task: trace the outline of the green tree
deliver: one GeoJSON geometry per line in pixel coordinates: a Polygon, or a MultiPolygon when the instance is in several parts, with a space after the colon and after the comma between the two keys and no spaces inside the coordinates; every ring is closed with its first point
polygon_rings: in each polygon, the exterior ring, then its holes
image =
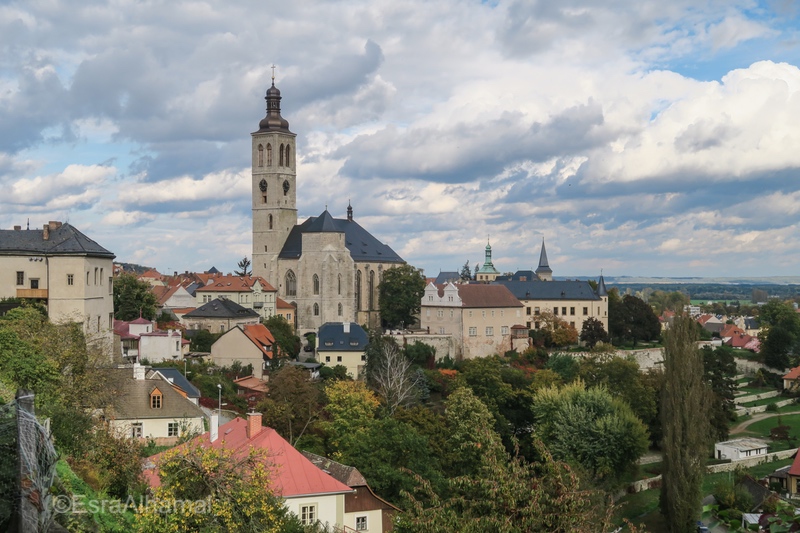
{"type": "Polygon", "coordinates": [[[238,269],[233,272],[235,276],[248,276],[252,275],[251,262],[249,258],[246,256],[236,264],[238,269]]]}
{"type": "Polygon", "coordinates": [[[631,295],[624,295],[620,305],[614,304],[614,313],[618,316],[611,317],[611,298],[609,298],[609,310],[610,320],[618,330],[615,335],[624,339],[632,340],[635,347],[638,340],[650,341],[658,338],[661,332],[661,325],[652,308],[645,302],[639,298],[631,295]]]}
{"type": "Polygon", "coordinates": [[[560,375],[564,383],[569,383],[579,376],[580,368],[580,364],[575,357],[567,354],[560,353],[556,353],[550,356],[545,366],[545,369],[551,370],[560,375]]]}
{"type": "Polygon", "coordinates": [[[357,440],[370,425],[380,404],[379,400],[373,392],[369,390],[364,382],[356,381],[334,381],[327,385],[324,392],[328,402],[325,409],[329,419],[322,426],[327,431],[331,447],[334,454],[339,454],[348,449],[353,442],[357,440]]]}
{"type": "Polygon", "coordinates": [[[256,405],[256,410],[263,414],[265,425],[273,428],[294,446],[303,436],[312,424],[322,414],[322,395],[316,383],[310,380],[308,372],[304,369],[290,365],[284,365],[270,374],[268,395],[256,405]]]}
{"type": "Polygon", "coordinates": [[[601,321],[593,317],[591,317],[584,321],[580,335],[580,339],[587,347],[591,349],[599,342],[607,342],[608,336],[601,321]]]}
{"type": "Polygon", "coordinates": [[[284,317],[277,315],[273,315],[262,322],[269,330],[275,339],[276,344],[278,348],[279,357],[286,357],[294,360],[299,354],[301,349],[302,343],[299,337],[294,333],[294,329],[284,317]]]}
{"type": "Polygon", "coordinates": [[[759,320],[763,328],[759,336],[762,342],[761,351],[764,361],[768,366],[782,370],[789,366],[800,350],[800,316],[795,311],[791,303],[777,300],[770,300],[760,309],[759,320]]]}
{"type": "Polygon", "coordinates": [[[663,478],[660,507],[671,533],[683,533],[693,531],[700,510],[702,481],[705,473],[705,457],[711,440],[710,415],[709,408],[711,404],[710,392],[704,380],[703,358],[697,347],[693,320],[687,315],[677,316],[665,336],[664,363],[665,380],[661,407],[663,439],[662,443],[663,459],[662,474],[663,478]]]}
{"type": "Polygon", "coordinates": [[[113,288],[114,317],[119,320],[130,321],[140,317],[150,320],[155,319],[157,298],[151,291],[148,283],[138,280],[135,275],[124,273],[115,278],[113,288]]]}
{"type": "Polygon", "coordinates": [[[713,436],[716,441],[722,441],[727,440],[729,432],[729,424],[736,419],[735,408],[735,394],[738,386],[733,377],[737,374],[737,369],[733,349],[726,346],[719,347],[713,350],[707,346],[702,349],[704,368],[704,377],[713,394],[713,401],[711,407],[711,416],[710,420],[713,436]]]}
{"type": "Polygon", "coordinates": [[[194,352],[200,352],[207,353],[211,351],[211,347],[215,341],[219,338],[220,334],[213,334],[206,330],[202,329],[200,330],[196,330],[190,338],[190,350],[194,352]]]}
{"type": "Polygon", "coordinates": [[[554,387],[542,389],[536,392],[533,403],[533,411],[536,422],[536,432],[556,459],[579,463],[597,481],[613,484],[634,468],[638,459],[648,449],[648,439],[646,427],[633,413],[627,404],[616,399],[603,387],[585,389],[583,383],[579,380],[560,389],[554,387]]]}
{"type": "Polygon", "coordinates": [[[473,279],[472,273],[469,266],[469,260],[467,260],[463,266],[460,273],[460,281],[467,282],[473,279]]]}
{"type": "Polygon", "coordinates": [[[425,287],[425,279],[421,271],[409,265],[405,264],[384,271],[379,286],[379,305],[383,323],[390,327],[413,324],[419,312],[425,287]]]}

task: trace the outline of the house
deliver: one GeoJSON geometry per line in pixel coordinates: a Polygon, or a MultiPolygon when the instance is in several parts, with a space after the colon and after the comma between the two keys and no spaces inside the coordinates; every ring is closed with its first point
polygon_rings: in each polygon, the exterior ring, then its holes
{"type": "Polygon", "coordinates": [[[266,375],[266,371],[276,357],[275,339],[267,327],[262,324],[239,325],[229,330],[211,345],[211,357],[215,364],[219,366],[230,367],[236,360],[244,366],[252,365],[253,373],[257,378],[262,378],[266,375]]]}
{"type": "Polygon", "coordinates": [[[342,483],[352,488],[354,492],[345,495],[344,526],[350,530],[383,533],[393,531],[392,517],[400,510],[374,493],[361,473],[354,467],[345,465],[324,457],[305,451],[300,452],[316,466],[342,483]]]}
{"type": "Polygon", "coordinates": [[[181,436],[202,432],[204,428],[204,415],[201,409],[175,388],[164,375],[147,367],[134,363],[133,365],[107,370],[107,385],[112,393],[112,402],[104,414],[110,428],[122,435],[137,439],[154,439],[158,445],[174,445],[181,436]]]}
{"type": "Polygon", "coordinates": [[[358,378],[366,361],[365,351],[369,340],[367,332],[359,325],[351,322],[344,322],[340,323],[327,323],[320,327],[317,337],[317,350],[320,360],[328,366],[341,365],[347,367],[347,372],[354,380],[358,378]]]}
{"type": "Polygon", "coordinates": [[[13,230],[0,230],[0,298],[18,298],[35,300],[43,303],[51,321],[67,321],[82,322],[84,331],[93,340],[107,343],[110,354],[113,337],[113,253],[104,248],[68,223],[50,221],[40,229],[24,229],[15,225],[13,230]]]}
{"type": "Polygon", "coordinates": [[[724,343],[733,337],[742,336],[746,335],[744,330],[743,330],[734,324],[724,324],[722,328],[719,332],[719,336],[723,341],[724,343]]]}
{"type": "MultiPolygon", "coordinates": [[[[354,490],[317,467],[277,433],[274,429],[262,426],[262,417],[260,413],[249,413],[246,421],[239,417],[217,428],[213,423],[211,430],[190,441],[196,445],[232,451],[237,456],[245,456],[252,449],[268,450],[268,466],[271,472],[272,490],[283,499],[287,509],[299,517],[302,523],[311,524],[319,521],[322,525],[339,530],[344,529],[345,495],[354,493],[354,490]]],[[[153,489],[161,484],[156,468],[159,455],[146,459],[144,475],[146,481],[153,489]]]]}
{"type": "Polygon", "coordinates": [[[141,318],[129,322],[117,320],[114,321],[114,330],[116,353],[129,362],[139,362],[144,359],[151,363],[181,359],[190,344],[188,340],[183,339],[181,331],[172,329],[164,331],[156,329],[154,322],[141,318]]]}
{"type": "Polygon", "coordinates": [[[182,315],[180,323],[188,329],[205,329],[212,333],[223,333],[238,326],[256,324],[260,323],[260,316],[256,311],[244,307],[230,300],[222,298],[206,303],[197,308],[182,315]]]}
{"type": "Polygon", "coordinates": [[[276,297],[276,314],[282,317],[290,324],[296,329],[297,326],[296,321],[296,307],[292,304],[282,299],[283,298],[276,297]]]}
{"type": "Polygon", "coordinates": [[[249,407],[254,407],[257,402],[266,396],[269,389],[266,378],[267,377],[259,378],[254,375],[234,379],[234,383],[237,389],[237,395],[246,397],[249,407]]]}
{"type": "Polygon", "coordinates": [[[155,269],[149,269],[137,277],[138,280],[148,283],[151,287],[160,286],[164,286],[163,276],[155,269]]]}
{"type": "Polygon", "coordinates": [[[193,293],[199,286],[194,283],[177,280],[168,285],[162,286],[154,286],[151,290],[158,299],[157,306],[165,311],[183,308],[197,308],[196,299],[193,293]]]}
{"type": "Polygon", "coordinates": [[[472,358],[504,353],[512,349],[511,327],[519,322],[522,316],[523,305],[505,286],[496,284],[448,284],[441,286],[429,284],[425,289],[421,304],[420,319],[421,327],[433,333],[451,336],[455,353],[457,358],[472,358]]]}
{"type": "Polygon", "coordinates": [[[195,292],[195,299],[198,306],[216,299],[227,299],[235,302],[245,308],[255,310],[263,320],[276,314],[276,298],[277,290],[263,278],[259,276],[227,276],[213,277],[206,285],[197,288],[195,292]]]}
{"type": "Polygon", "coordinates": [[[792,464],[776,470],[769,475],[769,483],[771,487],[774,484],[780,484],[784,493],[789,495],[790,497],[794,497],[800,494],[800,453],[794,455],[795,456],[792,464]]]}
{"type": "Polygon", "coordinates": [[[744,334],[738,334],[730,337],[722,343],[735,349],[743,349],[752,351],[756,353],[760,352],[760,340],[756,337],[744,334]]]}
{"type": "Polygon", "coordinates": [[[800,366],[791,369],[788,373],[783,376],[783,386],[784,390],[796,390],[800,384],[800,366]]]}
{"type": "Polygon", "coordinates": [[[193,385],[181,371],[175,368],[154,368],[152,372],[159,375],[171,384],[173,388],[195,405],[199,405],[199,399],[201,395],[200,391],[193,385]]]}
{"type": "Polygon", "coordinates": [[[697,317],[697,322],[707,331],[713,334],[719,334],[723,329],[726,325],[724,321],[716,316],[711,314],[704,314],[697,317]]]}
{"type": "Polygon", "coordinates": [[[767,443],[761,440],[753,438],[740,438],[727,441],[715,443],[715,457],[718,459],[729,459],[732,461],[736,461],[747,458],[762,455],[766,455],[768,451],[768,447],[767,443]]]}

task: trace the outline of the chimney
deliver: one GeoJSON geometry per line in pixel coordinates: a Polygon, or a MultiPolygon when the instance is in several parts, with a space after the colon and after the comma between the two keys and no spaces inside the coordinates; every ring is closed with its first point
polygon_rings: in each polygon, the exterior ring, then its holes
{"type": "Polygon", "coordinates": [[[249,439],[259,434],[262,429],[262,414],[253,412],[247,414],[247,438],[249,439]]]}
{"type": "Polygon", "coordinates": [[[48,241],[49,239],[49,227],[46,223],[44,226],[43,224],[43,239],[44,241],[48,241]]]}
{"type": "Polygon", "coordinates": [[[58,221],[49,221],[48,225],[50,230],[54,230],[59,229],[62,225],[62,223],[58,221]]]}
{"type": "Polygon", "coordinates": [[[13,229],[16,231],[21,231],[21,226],[19,225],[15,225],[13,229]]]}
{"type": "Polygon", "coordinates": [[[133,367],[134,375],[134,379],[137,380],[144,380],[145,378],[145,374],[146,368],[138,363],[134,363],[133,367]]]}
{"type": "Polygon", "coordinates": [[[343,333],[350,333],[350,322],[343,322],[343,333]]]}
{"type": "Polygon", "coordinates": [[[210,442],[214,442],[218,439],[219,419],[218,414],[212,414],[210,418],[210,429],[209,438],[210,442]]]}
{"type": "Polygon", "coordinates": [[[176,271],[174,271],[174,277],[177,277],[178,276],[178,272],[176,271]]]}

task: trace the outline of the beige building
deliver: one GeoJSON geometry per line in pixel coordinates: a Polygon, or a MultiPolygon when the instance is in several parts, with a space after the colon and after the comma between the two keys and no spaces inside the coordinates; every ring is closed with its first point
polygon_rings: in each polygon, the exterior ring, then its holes
{"type": "Polygon", "coordinates": [[[43,302],[52,321],[74,321],[83,323],[85,333],[94,339],[107,341],[110,354],[113,335],[113,254],[69,224],[52,221],[39,230],[22,230],[20,226],[15,226],[13,230],[0,230],[0,298],[20,298],[37,300],[43,302]]]}
{"type": "Polygon", "coordinates": [[[262,324],[238,326],[230,330],[219,338],[211,347],[211,358],[216,365],[223,367],[230,367],[235,361],[239,361],[243,366],[252,365],[254,376],[260,379],[264,377],[275,356],[275,340],[268,328],[262,324]]]}
{"type": "Polygon", "coordinates": [[[216,277],[206,285],[196,289],[195,294],[196,305],[200,306],[213,300],[223,298],[233,301],[245,308],[252,309],[258,313],[261,318],[265,319],[276,314],[276,289],[260,276],[229,276],[216,277]]]}
{"type": "Polygon", "coordinates": [[[280,113],[280,92],[273,84],[266,93],[267,115],[260,123],[258,131],[252,133],[252,195],[253,241],[252,266],[254,275],[261,276],[277,289],[279,297],[296,306],[296,323],[299,334],[316,330],[326,322],[354,322],[372,327],[380,325],[378,302],[378,287],[384,270],[405,263],[390,247],[380,242],[354,220],[352,207],[348,206],[346,219],[336,219],[326,210],[318,217],[312,217],[298,225],[296,190],[297,171],[296,136],[280,113]]]}
{"type": "Polygon", "coordinates": [[[433,334],[452,336],[457,359],[467,359],[502,354],[512,349],[511,327],[524,320],[522,313],[523,305],[508,289],[501,285],[473,284],[448,284],[437,287],[431,283],[426,287],[421,304],[421,327],[433,334]]]}
{"type": "Polygon", "coordinates": [[[361,326],[355,323],[327,323],[320,327],[317,337],[317,351],[321,362],[330,367],[340,365],[346,367],[348,375],[355,379],[359,378],[366,361],[365,351],[369,340],[368,335],[361,326]]]}

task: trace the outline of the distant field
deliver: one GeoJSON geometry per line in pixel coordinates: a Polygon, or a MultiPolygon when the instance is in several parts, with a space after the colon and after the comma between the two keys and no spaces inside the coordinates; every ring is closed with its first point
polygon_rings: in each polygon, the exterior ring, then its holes
{"type": "Polygon", "coordinates": [[[704,299],[692,299],[690,301],[692,305],[705,305],[710,302],[712,303],[717,302],[721,303],[725,305],[732,305],[733,302],[737,301],[744,304],[749,304],[749,298],[747,301],[737,300],[726,300],[704,299]]]}

